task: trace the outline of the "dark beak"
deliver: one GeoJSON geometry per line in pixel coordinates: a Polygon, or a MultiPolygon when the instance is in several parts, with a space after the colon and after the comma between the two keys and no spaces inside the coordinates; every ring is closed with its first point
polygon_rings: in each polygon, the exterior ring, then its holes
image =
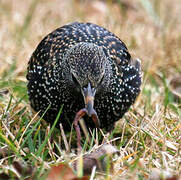
{"type": "Polygon", "coordinates": [[[87,114],[90,118],[91,116],[97,128],[98,127],[100,126],[100,123],[96,112],[93,107],[94,105],[94,99],[96,91],[95,88],[91,88],[90,82],[89,84],[88,82],[88,87],[83,89],[83,93],[85,105],[85,107],[87,111],[87,114]]]}

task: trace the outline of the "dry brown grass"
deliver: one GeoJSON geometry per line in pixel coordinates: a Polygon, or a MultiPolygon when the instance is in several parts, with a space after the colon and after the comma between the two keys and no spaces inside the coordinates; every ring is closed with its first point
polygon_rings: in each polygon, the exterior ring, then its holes
{"type": "MultiPolygon", "coordinates": [[[[44,36],[56,28],[73,21],[93,22],[102,26],[113,32],[123,40],[127,45],[133,57],[139,57],[142,61],[142,66],[144,74],[142,88],[142,92],[134,106],[117,125],[118,129],[117,136],[121,136],[121,140],[115,144],[120,146],[120,155],[115,163],[115,171],[112,177],[114,179],[148,179],[151,173],[154,175],[164,171],[173,175],[179,176],[181,172],[181,112],[180,99],[176,101],[169,86],[170,80],[181,73],[181,17],[180,19],[181,5],[180,0],[153,0],[149,1],[145,0],[123,1],[113,1],[109,0],[105,1],[59,0],[28,0],[24,1],[20,0],[13,1],[9,0],[0,0],[0,101],[0,129],[1,136],[0,141],[0,148],[12,144],[15,146],[11,149],[20,147],[19,140],[19,129],[22,134],[26,126],[19,128],[26,115],[27,124],[33,117],[27,101],[27,97],[18,103],[19,98],[23,98],[23,93],[27,94],[25,86],[26,81],[25,74],[28,60],[36,46],[44,36]],[[14,95],[10,104],[10,94],[14,95]],[[8,144],[8,139],[12,142],[8,144]],[[3,139],[2,134],[7,140],[3,139]],[[7,88],[9,92],[5,92],[7,88]]],[[[41,167],[43,160],[45,169],[54,163],[66,159],[68,162],[75,156],[67,154],[57,155],[52,153],[50,142],[47,146],[51,159],[41,159],[34,155],[25,158],[28,162],[32,163],[37,167],[41,167]],[[36,163],[31,157],[36,157],[36,163]]],[[[11,161],[7,161],[12,156],[8,156],[0,160],[0,169],[6,173],[11,161]]],[[[27,155],[30,151],[26,149],[19,153],[22,156],[27,155]]],[[[103,180],[103,175],[98,178],[103,180]]]]}

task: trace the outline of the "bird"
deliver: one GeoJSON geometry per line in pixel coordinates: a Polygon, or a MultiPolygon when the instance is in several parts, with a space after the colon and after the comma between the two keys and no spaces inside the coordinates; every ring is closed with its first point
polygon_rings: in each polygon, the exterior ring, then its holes
{"type": "Polygon", "coordinates": [[[140,93],[141,89],[142,78],[141,61],[138,59],[133,59],[130,54],[124,42],[114,34],[105,28],[95,24],[87,22],[74,22],[58,28],[44,37],[32,54],[27,66],[27,85],[29,101],[32,108],[41,115],[44,114],[43,119],[47,121],[48,123],[53,124],[62,105],[63,105],[62,113],[58,121],[62,124],[65,131],[69,131],[73,124],[77,135],[77,144],[78,148],[81,148],[81,132],[79,126],[79,120],[83,118],[87,127],[91,129],[96,128],[101,128],[108,132],[114,128],[114,124],[123,117],[140,93]]]}

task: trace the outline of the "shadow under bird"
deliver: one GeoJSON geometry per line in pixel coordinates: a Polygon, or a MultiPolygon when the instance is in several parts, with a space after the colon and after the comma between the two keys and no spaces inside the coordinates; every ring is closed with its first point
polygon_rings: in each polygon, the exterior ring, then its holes
{"type": "Polygon", "coordinates": [[[63,105],[63,111],[60,119],[65,131],[69,131],[73,122],[77,135],[77,142],[79,149],[81,146],[80,142],[81,138],[80,128],[78,124],[80,119],[83,117],[87,126],[91,128],[99,127],[109,131],[113,129],[114,123],[120,119],[134,102],[140,91],[141,81],[141,74],[140,61],[136,59],[132,59],[125,44],[116,36],[104,28],[91,23],[80,23],[76,22],[71,24],[66,25],[55,30],[46,36],[39,44],[29,60],[27,76],[28,84],[28,93],[30,102],[33,109],[42,115],[50,104],[50,107],[43,118],[52,124],[56,118],[61,106],[63,105]]]}

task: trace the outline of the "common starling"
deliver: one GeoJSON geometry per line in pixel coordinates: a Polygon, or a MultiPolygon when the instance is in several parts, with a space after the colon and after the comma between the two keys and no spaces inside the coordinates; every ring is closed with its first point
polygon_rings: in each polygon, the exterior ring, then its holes
{"type": "Polygon", "coordinates": [[[135,60],[133,61],[125,44],[116,36],[104,28],[91,23],[81,23],[75,22],[59,28],[50,33],[40,42],[30,59],[28,66],[27,81],[28,79],[28,93],[30,102],[33,109],[42,115],[50,104],[50,107],[43,118],[52,124],[56,118],[61,106],[63,105],[63,110],[59,121],[62,123],[65,131],[69,131],[73,122],[77,133],[78,145],[80,148],[80,130],[77,122],[83,117],[87,126],[91,128],[99,127],[109,131],[113,129],[114,123],[120,119],[134,102],[140,91],[141,79],[140,60],[135,60]]]}

